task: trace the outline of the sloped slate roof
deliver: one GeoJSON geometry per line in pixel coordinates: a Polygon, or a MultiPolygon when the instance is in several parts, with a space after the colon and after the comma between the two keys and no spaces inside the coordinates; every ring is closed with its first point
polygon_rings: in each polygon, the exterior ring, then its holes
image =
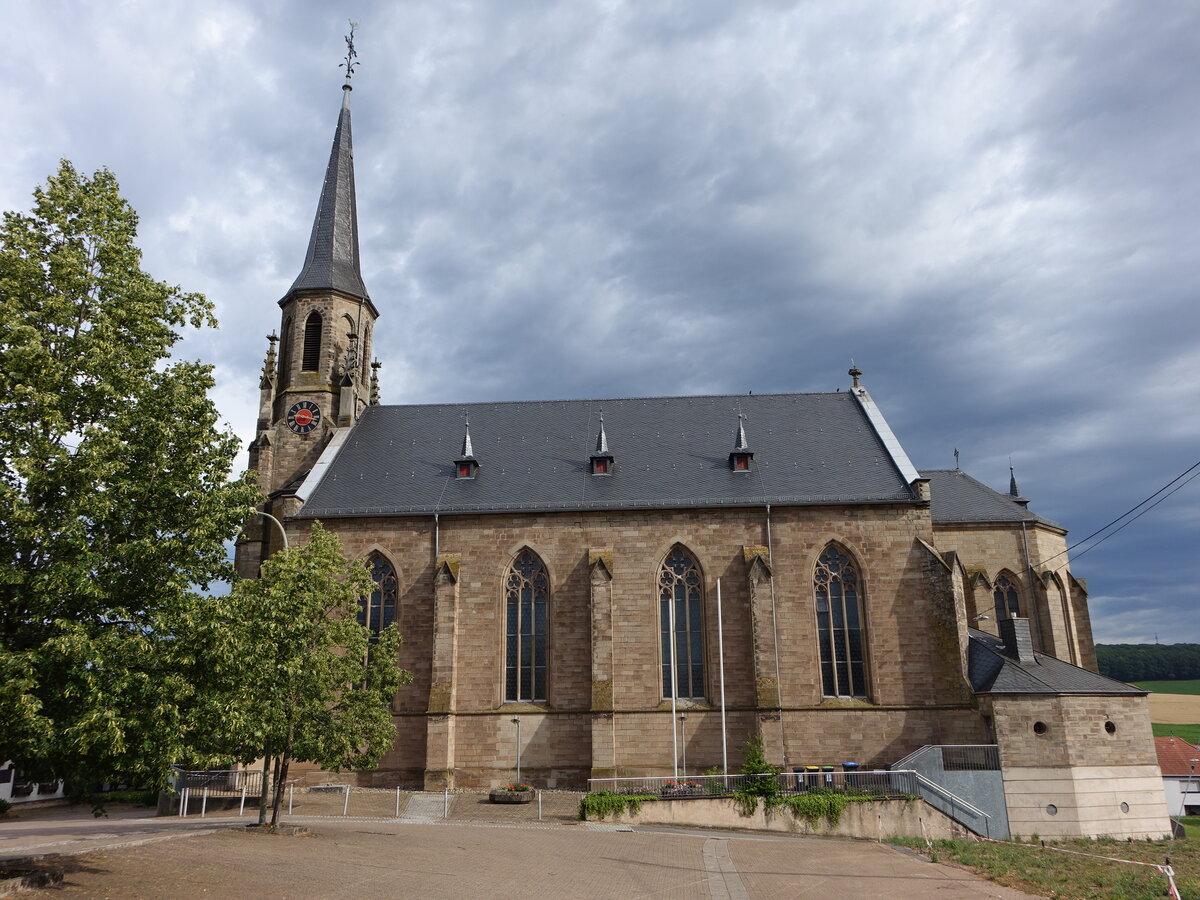
{"type": "Polygon", "coordinates": [[[848,393],[828,393],[491,403],[462,405],[377,406],[367,408],[299,514],[305,517],[560,510],[840,504],[915,502],[915,496],[857,401],[848,393]],[[740,410],[746,414],[746,430],[756,455],[750,473],[734,473],[729,466],[740,410]],[[467,415],[480,468],[475,479],[456,480],[453,460],[458,456],[467,415]],[[602,412],[614,465],[611,475],[591,476],[589,465],[602,412]]]}
{"type": "Polygon", "coordinates": [[[968,674],[973,690],[977,693],[1119,694],[1144,695],[1145,691],[1035,651],[1036,663],[1024,664],[1005,654],[1002,640],[996,636],[974,629],[969,629],[968,674]]]}
{"type": "Polygon", "coordinates": [[[349,91],[345,91],[326,173],[302,270],[290,289],[288,294],[301,290],[337,290],[362,299],[370,299],[361,276],[354,174],[349,91]]]}
{"type": "Polygon", "coordinates": [[[934,524],[1035,522],[1060,527],[1056,523],[1043,518],[1014,502],[1010,496],[994,490],[958,469],[950,470],[922,470],[920,474],[930,480],[932,520],[934,524]]]}

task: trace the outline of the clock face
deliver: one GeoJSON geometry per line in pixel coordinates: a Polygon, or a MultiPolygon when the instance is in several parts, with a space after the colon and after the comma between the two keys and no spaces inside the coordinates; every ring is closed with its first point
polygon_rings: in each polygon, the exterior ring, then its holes
{"type": "Polygon", "coordinates": [[[287,412],[287,425],[295,434],[308,434],[320,424],[321,414],[319,407],[313,402],[305,400],[295,403],[287,412]]]}

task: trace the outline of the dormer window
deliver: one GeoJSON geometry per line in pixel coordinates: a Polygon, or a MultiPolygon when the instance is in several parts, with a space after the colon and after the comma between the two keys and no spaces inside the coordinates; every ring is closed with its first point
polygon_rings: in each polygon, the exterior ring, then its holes
{"type": "Polygon", "coordinates": [[[601,412],[599,419],[599,429],[596,440],[595,451],[590,457],[592,475],[611,475],[612,468],[615,458],[609,449],[605,430],[603,413],[601,412]]]}
{"type": "Polygon", "coordinates": [[[730,468],[735,472],[742,472],[747,473],[751,471],[751,461],[754,455],[749,445],[744,426],[744,416],[739,412],[738,421],[738,427],[735,438],[735,445],[729,456],[730,468]]]}
{"type": "Polygon", "coordinates": [[[456,478],[460,480],[475,478],[480,464],[474,455],[471,439],[469,421],[465,425],[464,437],[460,456],[454,461],[456,469],[456,478]]]}

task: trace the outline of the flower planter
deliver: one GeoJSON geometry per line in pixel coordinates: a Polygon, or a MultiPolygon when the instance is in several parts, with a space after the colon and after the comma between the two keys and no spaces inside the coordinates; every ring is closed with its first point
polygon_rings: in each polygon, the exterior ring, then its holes
{"type": "Polygon", "coordinates": [[[489,792],[489,800],[493,803],[502,803],[515,804],[530,803],[534,795],[534,791],[513,791],[498,789],[489,792]]]}

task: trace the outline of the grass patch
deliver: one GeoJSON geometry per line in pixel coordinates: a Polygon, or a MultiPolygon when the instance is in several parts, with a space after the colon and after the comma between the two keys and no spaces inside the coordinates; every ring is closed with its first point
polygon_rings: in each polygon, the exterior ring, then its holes
{"type": "Polygon", "coordinates": [[[619,794],[605,791],[587,794],[580,801],[579,819],[584,820],[597,820],[626,811],[636,814],[640,809],[642,801],[659,799],[656,794],[619,794]]]}
{"type": "Polygon", "coordinates": [[[1151,723],[1154,737],[1165,736],[1173,736],[1181,738],[1195,745],[1200,744],[1200,724],[1151,723]]]}
{"type": "MultiPolygon", "coordinates": [[[[1150,868],[1055,852],[1035,844],[1020,845],[953,840],[934,842],[933,855],[940,860],[948,860],[970,867],[999,884],[1043,896],[1074,900],[1159,900],[1166,895],[1166,877],[1150,868]]],[[[1101,839],[1065,841],[1047,845],[1089,853],[1161,865],[1169,856],[1175,872],[1176,881],[1184,900],[1200,900],[1200,839],[1127,842],[1101,839]]],[[[928,855],[930,851],[922,839],[898,838],[892,842],[928,855]]]]}
{"type": "Polygon", "coordinates": [[[1200,695],[1200,679],[1192,680],[1158,680],[1137,682],[1136,686],[1144,690],[1159,693],[1194,695],[1200,695]]]}

